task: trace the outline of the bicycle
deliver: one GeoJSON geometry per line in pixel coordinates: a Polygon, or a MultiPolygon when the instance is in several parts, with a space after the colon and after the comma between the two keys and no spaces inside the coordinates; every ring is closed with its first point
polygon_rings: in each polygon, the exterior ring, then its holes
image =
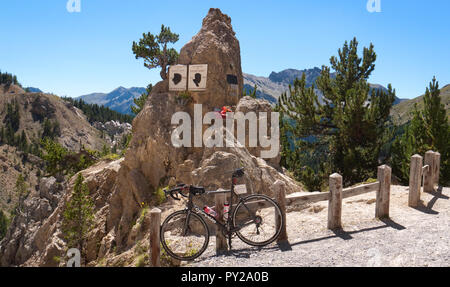
{"type": "Polygon", "coordinates": [[[232,184],[230,190],[205,191],[204,187],[199,187],[191,185],[179,184],[173,189],[164,191],[166,197],[170,196],[176,200],[182,200],[176,195],[179,194],[188,199],[186,209],[177,211],[169,215],[164,221],[161,227],[160,237],[161,243],[165,251],[171,256],[181,261],[191,261],[197,258],[207,249],[209,242],[210,232],[203,217],[218,225],[219,229],[228,240],[228,244],[231,250],[232,238],[234,234],[244,242],[252,246],[262,247],[267,245],[276,240],[280,233],[283,219],[280,207],[275,201],[266,195],[256,194],[250,195],[243,197],[241,195],[246,189],[236,185],[238,179],[244,175],[244,169],[242,168],[234,171],[232,175],[232,184]],[[193,198],[198,195],[211,194],[218,194],[221,193],[230,193],[229,211],[223,223],[221,219],[207,212],[193,203],[193,198]],[[236,208],[233,208],[233,203],[235,196],[237,200],[236,208]],[[236,192],[235,187],[239,187],[239,193],[236,192]]]}

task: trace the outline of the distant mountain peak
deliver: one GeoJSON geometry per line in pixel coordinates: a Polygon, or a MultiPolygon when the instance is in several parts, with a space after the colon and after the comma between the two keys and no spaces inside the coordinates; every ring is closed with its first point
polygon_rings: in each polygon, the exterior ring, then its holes
{"type": "Polygon", "coordinates": [[[125,88],[126,87],[120,86],[119,87],[113,90],[112,92],[121,92],[129,90],[125,88]]]}
{"type": "Polygon", "coordinates": [[[131,107],[134,103],[134,99],[140,96],[147,90],[142,87],[137,87],[127,88],[120,86],[109,93],[94,93],[77,97],[82,99],[86,102],[92,104],[97,104],[105,106],[115,111],[125,114],[132,114],[131,107]]]}

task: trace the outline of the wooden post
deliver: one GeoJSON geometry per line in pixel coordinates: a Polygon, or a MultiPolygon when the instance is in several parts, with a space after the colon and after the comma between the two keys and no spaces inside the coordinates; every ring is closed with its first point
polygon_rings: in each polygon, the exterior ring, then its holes
{"type": "Polygon", "coordinates": [[[277,242],[281,242],[289,240],[288,239],[286,227],[286,204],[285,185],[283,181],[277,180],[271,188],[275,195],[275,199],[279,206],[281,210],[281,217],[277,212],[276,214],[275,223],[276,221],[276,225],[277,231],[280,226],[281,220],[283,223],[281,226],[281,231],[278,238],[277,237],[277,242]]]}
{"type": "Polygon", "coordinates": [[[156,267],[160,267],[160,236],[161,214],[161,210],[157,208],[155,208],[150,211],[150,250],[151,266],[156,267]]]}
{"type": "Polygon", "coordinates": [[[411,159],[410,169],[409,188],[409,193],[408,206],[413,207],[417,207],[420,200],[421,183],[422,177],[423,158],[419,155],[415,154],[417,155],[412,156],[411,159]]]}
{"type": "Polygon", "coordinates": [[[424,192],[433,192],[434,188],[433,186],[434,180],[433,171],[434,163],[434,152],[432,151],[427,151],[425,154],[424,165],[428,165],[429,166],[428,170],[424,175],[424,192]]]}
{"type": "MultiPolygon", "coordinates": [[[[223,234],[221,227],[218,224],[216,227],[216,254],[222,254],[227,251],[228,251],[227,239],[223,234]]],[[[224,218],[223,220],[224,214],[224,204],[226,199],[226,195],[222,193],[223,194],[216,194],[215,197],[215,210],[217,214],[217,218],[219,222],[224,223],[224,218]]]]}
{"type": "Polygon", "coordinates": [[[389,218],[390,189],[391,181],[391,169],[388,165],[385,165],[378,167],[377,179],[380,183],[380,188],[377,192],[376,197],[376,211],[375,218],[389,218]]]}
{"type": "Polygon", "coordinates": [[[440,162],[441,154],[439,152],[435,152],[434,155],[434,162],[435,166],[434,173],[434,183],[437,185],[435,186],[439,186],[440,167],[440,162]]]}
{"type": "Polygon", "coordinates": [[[328,229],[337,229],[342,228],[341,218],[342,204],[342,200],[343,180],[341,175],[334,173],[329,178],[330,195],[328,207],[328,226],[327,224],[328,229]]]}

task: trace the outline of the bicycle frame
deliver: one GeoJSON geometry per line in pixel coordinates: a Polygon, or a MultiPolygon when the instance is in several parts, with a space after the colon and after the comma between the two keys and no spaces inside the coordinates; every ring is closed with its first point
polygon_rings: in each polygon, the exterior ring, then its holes
{"type": "MultiPolygon", "coordinates": [[[[235,193],[234,188],[238,178],[232,177],[232,183],[231,190],[215,191],[209,191],[204,194],[219,194],[224,193],[222,194],[231,193],[230,200],[230,206],[226,223],[221,223],[219,220],[207,213],[201,208],[193,203],[193,199],[194,195],[190,194],[189,193],[189,197],[186,210],[188,211],[187,214],[186,221],[184,229],[184,233],[186,234],[190,217],[191,212],[194,212],[205,217],[212,222],[218,225],[220,229],[226,231],[228,238],[228,244],[231,249],[231,235],[238,230],[247,225],[237,227],[235,226],[231,215],[233,210],[233,200],[236,196],[239,200],[238,204],[244,201],[242,197],[235,193]]],[[[244,204],[245,208],[249,211],[249,214],[253,216],[249,208],[244,204]]]]}

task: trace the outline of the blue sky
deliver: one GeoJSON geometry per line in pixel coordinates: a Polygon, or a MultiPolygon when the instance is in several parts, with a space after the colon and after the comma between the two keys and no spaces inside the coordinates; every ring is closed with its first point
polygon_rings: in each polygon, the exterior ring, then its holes
{"type": "Polygon", "coordinates": [[[1,0],[0,5],[0,21],[2,29],[0,41],[0,70],[16,74],[24,86],[38,87],[47,92],[74,97],[93,92],[108,92],[119,86],[129,87],[142,86],[159,81],[159,71],[146,69],[141,60],[136,60],[131,51],[132,41],[137,41],[144,32],[158,33],[162,24],[170,26],[173,31],[180,34],[180,40],[175,46],[178,50],[199,31],[203,18],[211,7],[219,8],[232,18],[232,24],[241,45],[242,68],[244,72],[262,76],[288,68],[305,69],[329,64],[329,59],[347,41],[356,36],[361,47],[374,43],[378,58],[370,82],[386,85],[391,82],[400,98],[412,98],[422,94],[432,77],[436,76],[442,86],[450,83],[450,25],[448,21],[450,0],[381,0],[381,13],[369,13],[366,8],[367,0],[281,0],[277,1],[193,0],[167,1],[145,0],[81,0],[81,13],[69,13],[66,9],[67,0],[1,0]]]}

